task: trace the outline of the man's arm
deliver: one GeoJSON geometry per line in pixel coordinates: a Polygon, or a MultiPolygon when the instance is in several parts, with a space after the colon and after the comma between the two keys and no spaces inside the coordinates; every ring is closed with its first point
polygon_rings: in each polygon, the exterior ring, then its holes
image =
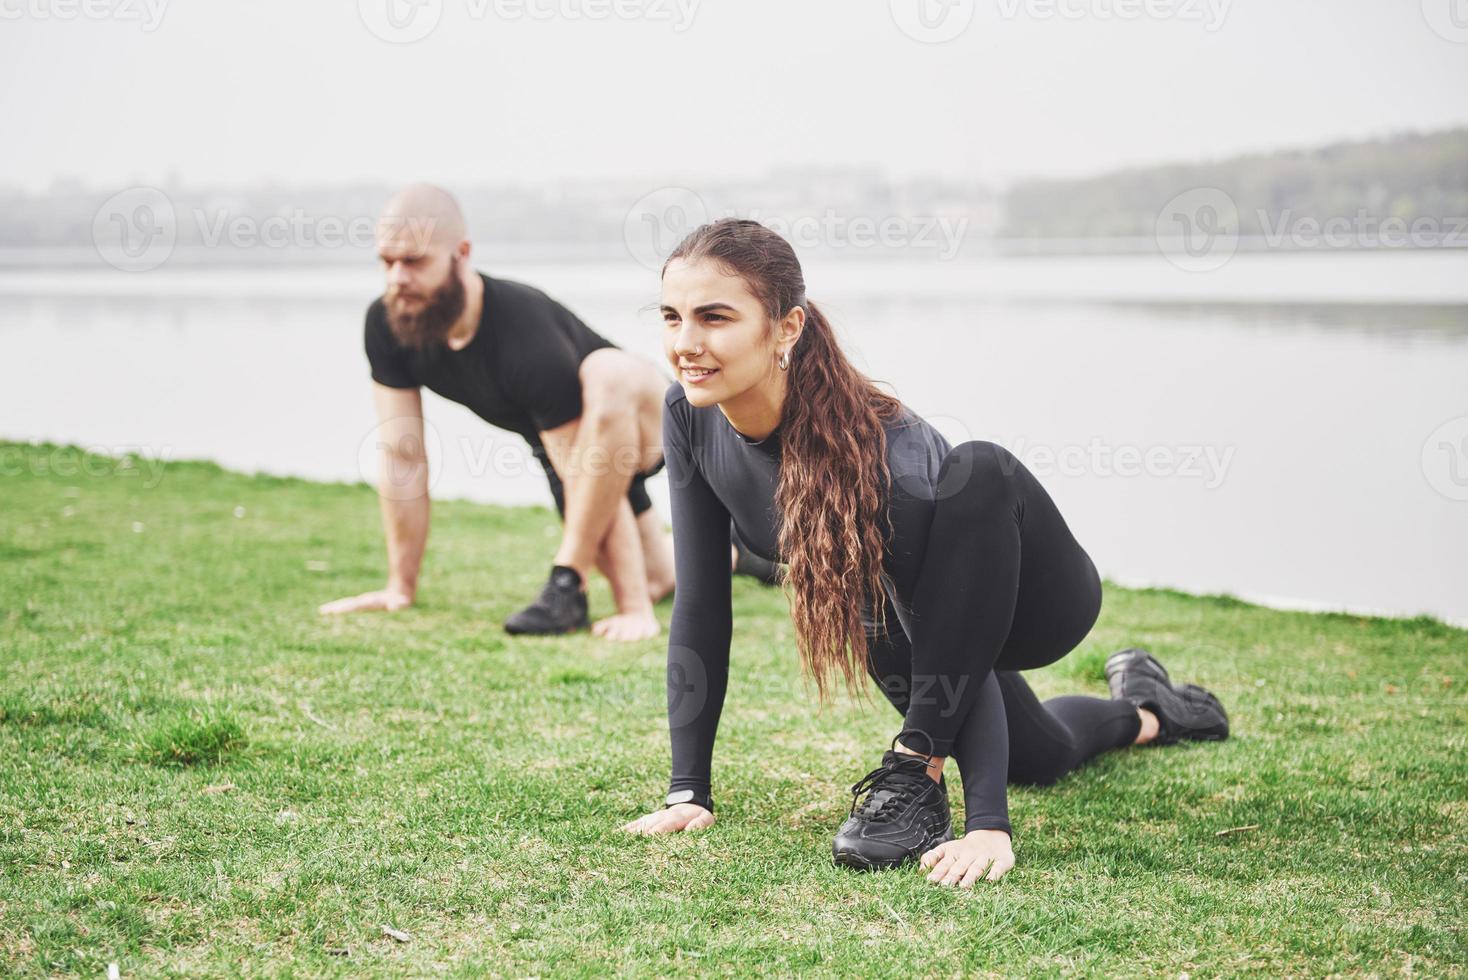
{"type": "Polygon", "coordinates": [[[320,613],[331,614],[370,610],[396,611],[413,604],[429,527],[428,463],[425,448],[421,393],[418,388],[393,388],[374,382],[372,388],[379,423],[375,431],[379,464],[378,484],[380,507],[386,536],[389,568],[387,588],[330,602],[320,607],[320,613]]]}

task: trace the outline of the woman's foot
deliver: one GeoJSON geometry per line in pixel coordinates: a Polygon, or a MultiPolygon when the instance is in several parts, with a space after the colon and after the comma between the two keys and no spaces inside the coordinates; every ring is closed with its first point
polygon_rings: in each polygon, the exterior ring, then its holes
{"type": "Polygon", "coordinates": [[[1201,687],[1190,684],[1174,686],[1165,668],[1148,652],[1140,648],[1130,648],[1111,654],[1106,663],[1105,672],[1113,699],[1127,701],[1155,715],[1160,729],[1149,744],[1168,745],[1185,738],[1200,740],[1222,740],[1228,738],[1229,728],[1227,714],[1216,697],[1201,687]]]}
{"type": "Polygon", "coordinates": [[[833,862],[860,870],[893,869],[916,859],[952,838],[952,824],[946,785],[930,778],[928,757],[896,751],[898,738],[911,747],[915,734],[932,746],[926,734],[908,729],[893,739],[893,747],[883,755],[882,764],[852,787],[853,799],[849,818],[843,823],[833,842],[833,862]]]}

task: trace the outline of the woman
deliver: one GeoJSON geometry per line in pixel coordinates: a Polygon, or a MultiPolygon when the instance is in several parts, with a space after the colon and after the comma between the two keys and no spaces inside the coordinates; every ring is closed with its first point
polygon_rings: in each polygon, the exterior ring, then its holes
{"type": "Polygon", "coordinates": [[[867,671],[905,718],[879,766],[854,786],[851,813],[832,843],[835,862],[860,869],[894,867],[917,858],[934,882],[967,887],[982,877],[995,881],[1013,866],[1005,782],[1048,784],[1103,750],[1127,745],[1227,737],[1227,718],[1216,698],[1191,684],[1174,688],[1163,668],[1143,650],[1121,650],[1106,663],[1113,698],[1060,697],[1041,704],[1016,671],[1052,664],[1082,641],[1100,612],[1100,579],[1043,488],[1015,457],[993,443],[975,441],[952,447],[929,425],[854,369],[841,352],[828,322],[807,298],[799,262],[787,241],[755,222],[730,219],[703,226],[684,239],[662,269],[664,348],[680,379],[665,399],[664,438],[672,501],[677,589],[671,623],[668,676],[673,781],[665,807],[625,825],[630,832],[656,833],[700,829],[714,824],[710,777],[712,750],[727,683],[730,637],[729,520],[754,552],[787,564],[786,578],[802,661],[823,695],[838,679],[851,686],[867,671]],[[943,768],[948,757],[956,757],[965,786],[965,834],[953,839],[943,768]]]}

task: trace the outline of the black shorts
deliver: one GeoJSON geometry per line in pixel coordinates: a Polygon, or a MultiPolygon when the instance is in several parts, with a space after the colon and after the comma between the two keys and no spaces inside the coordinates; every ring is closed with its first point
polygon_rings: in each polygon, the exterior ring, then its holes
{"type": "MultiPolygon", "coordinates": [[[[665,459],[661,457],[652,467],[633,476],[627,492],[627,497],[632,506],[634,516],[639,516],[653,507],[652,502],[645,488],[645,481],[662,470],[665,465],[665,459]]],[[[543,445],[532,446],[534,454],[539,461],[545,473],[560,516],[564,521],[565,513],[564,488],[562,482],[547,457],[543,445]]]]}

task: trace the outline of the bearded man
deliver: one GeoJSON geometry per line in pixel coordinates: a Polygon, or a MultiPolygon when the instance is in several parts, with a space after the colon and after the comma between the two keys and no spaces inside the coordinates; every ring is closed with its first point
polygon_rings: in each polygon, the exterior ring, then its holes
{"type": "MultiPolygon", "coordinates": [[[[588,626],[586,581],[593,566],[608,578],[618,612],[591,625],[593,633],[619,642],[646,639],[660,631],[652,606],[674,588],[671,538],[653,509],[644,482],[662,468],[662,404],[669,382],[651,361],[626,352],[592,330],[565,307],[533,287],[475,271],[464,217],[454,197],[439,187],[417,183],[394,196],[378,222],[376,244],[385,278],[385,292],[367,311],[364,337],[379,425],[379,494],[389,560],[387,587],[322,605],[322,614],[403,609],[414,603],[429,526],[428,467],[425,453],[421,386],[466,406],[490,424],[522,434],[543,466],[565,528],[540,596],[504,623],[511,634],[559,634],[588,626]]],[[[772,582],[776,570],[736,545],[730,558],[740,569],[772,582]]]]}

